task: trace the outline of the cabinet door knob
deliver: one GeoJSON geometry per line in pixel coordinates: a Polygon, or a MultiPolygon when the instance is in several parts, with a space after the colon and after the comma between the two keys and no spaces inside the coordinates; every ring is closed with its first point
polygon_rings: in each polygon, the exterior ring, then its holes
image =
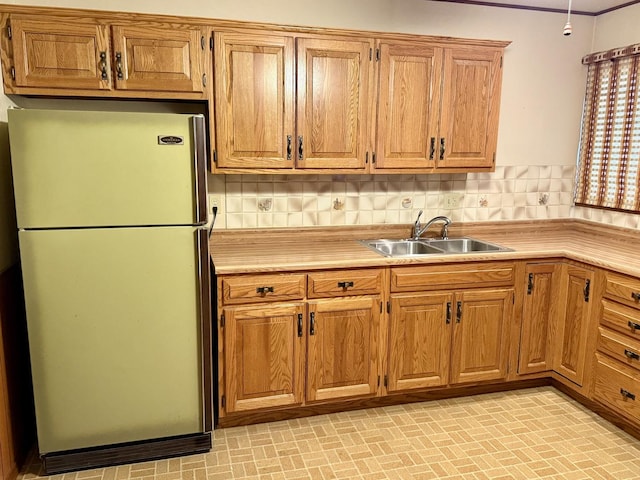
{"type": "Polygon", "coordinates": [[[292,156],[292,137],[291,135],[287,135],[287,160],[291,160],[292,156]]]}
{"type": "Polygon", "coordinates": [[[122,80],[124,78],[123,74],[122,61],[122,56],[121,52],[116,52],[115,56],[116,60],[116,68],[117,76],[118,80],[122,80]]]}
{"type": "Polygon", "coordinates": [[[461,322],[462,312],[462,302],[460,301],[457,302],[456,319],[456,323],[460,323],[461,322]]]}
{"type": "Polygon", "coordinates": [[[303,136],[301,135],[302,136],[298,136],[298,158],[299,160],[303,160],[304,159],[303,140],[303,136]]]}
{"type": "Polygon", "coordinates": [[[451,322],[452,310],[452,306],[451,302],[447,302],[446,307],[446,324],[450,324],[451,322]]]}
{"type": "Polygon", "coordinates": [[[312,312],[310,314],[310,327],[309,334],[311,335],[315,335],[315,314],[316,313],[312,312]]]}
{"type": "Polygon", "coordinates": [[[297,328],[298,337],[302,337],[303,335],[303,316],[302,314],[298,314],[297,321],[298,319],[297,328]]]}
{"type": "Polygon", "coordinates": [[[530,295],[532,294],[533,289],[534,285],[533,278],[534,278],[534,274],[529,272],[528,277],[527,294],[530,295]]]}

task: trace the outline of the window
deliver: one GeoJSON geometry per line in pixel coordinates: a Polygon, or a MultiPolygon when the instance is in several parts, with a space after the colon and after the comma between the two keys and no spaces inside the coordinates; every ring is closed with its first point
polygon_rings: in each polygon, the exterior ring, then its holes
{"type": "Polygon", "coordinates": [[[585,97],[579,154],[575,199],[576,205],[612,209],[640,213],[640,105],[638,80],[640,67],[640,44],[624,48],[590,55],[583,58],[583,63],[588,65],[587,85],[585,97]]]}

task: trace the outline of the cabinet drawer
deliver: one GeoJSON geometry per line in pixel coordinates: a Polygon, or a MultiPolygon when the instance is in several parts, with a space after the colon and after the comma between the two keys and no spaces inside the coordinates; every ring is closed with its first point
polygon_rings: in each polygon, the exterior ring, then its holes
{"type": "Polygon", "coordinates": [[[607,297],[634,307],[640,310],[640,279],[634,278],[612,273],[607,273],[606,278],[606,283],[605,296],[607,297]]]}
{"type": "Polygon", "coordinates": [[[346,270],[308,273],[308,297],[313,298],[332,297],[352,295],[375,294],[380,293],[382,282],[382,270],[377,269],[375,270],[346,270]]]}
{"type": "Polygon", "coordinates": [[[601,402],[619,412],[632,418],[636,421],[640,421],[640,381],[638,377],[637,371],[620,363],[597,354],[597,362],[596,380],[594,397],[601,402]]]}
{"type": "Polygon", "coordinates": [[[223,300],[224,304],[232,304],[284,300],[292,300],[304,298],[306,283],[306,274],[277,274],[275,275],[247,275],[228,277],[223,277],[222,282],[223,300]]]}
{"type": "Polygon", "coordinates": [[[603,307],[603,312],[600,321],[601,325],[603,325],[626,334],[635,338],[640,339],[640,311],[605,299],[602,301],[603,307]]]}
{"type": "Polygon", "coordinates": [[[391,269],[391,292],[411,291],[418,289],[422,291],[458,288],[469,288],[503,286],[512,286],[514,282],[514,263],[499,263],[494,262],[490,263],[462,263],[443,266],[397,267],[391,269]]]}
{"type": "Polygon", "coordinates": [[[626,336],[603,327],[599,327],[598,350],[636,369],[640,369],[640,340],[633,339],[626,336]]]}

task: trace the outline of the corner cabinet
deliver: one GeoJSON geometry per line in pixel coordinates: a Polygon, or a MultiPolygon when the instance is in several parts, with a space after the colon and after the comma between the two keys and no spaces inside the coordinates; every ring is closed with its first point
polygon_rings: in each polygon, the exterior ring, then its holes
{"type": "Polygon", "coordinates": [[[502,71],[502,48],[469,45],[455,46],[415,42],[401,42],[382,40],[376,45],[380,60],[376,136],[375,169],[386,172],[411,170],[464,171],[471,169],[493,170],[495,164],[502,71]]]}
{"type": "Polygon", "coordinates": [[[81,96],[94,95],[181,98],[206,98],[205,62],[208,57],[208,29],[194,25],[174,23],[170,24],[148,23],[144,25],[109,23],[96,18],[47,17],[32,15],[10,15],[7,24],[7,36],[3,50],[12,52],[5,68],[4,84],[6,93],[81,96]]]}
{"type": "Polygon", "coordinates": [[[216,32],[214,63],[216,82],[217,168],[224,172],[230,169],[299,169],[325,171],[346,170],[364,173],[368,160],[367,142],[370,106],[370,86],[373,70],[371,58],[373,40],[333,37],[295,37],[277,33],[235,32],[216,32]]]}

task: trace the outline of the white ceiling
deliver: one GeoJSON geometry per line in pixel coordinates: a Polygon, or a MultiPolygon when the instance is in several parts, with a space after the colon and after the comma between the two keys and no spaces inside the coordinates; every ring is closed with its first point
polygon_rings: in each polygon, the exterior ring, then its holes
{"type": "MultiPolygon", "coordinates": [[[[459,3],[473,3],[499,6],[504,5],[505,7],[522,8],[529,8],[556,11],[557,10],[566,11],[569,4],[569,0],[436,0],[439,1],[447,1],[459,3]]],[[[640,0],[572,0],[572,12],[595,15],[618,7],[636,3],[640,3],[640,0]]]]}

